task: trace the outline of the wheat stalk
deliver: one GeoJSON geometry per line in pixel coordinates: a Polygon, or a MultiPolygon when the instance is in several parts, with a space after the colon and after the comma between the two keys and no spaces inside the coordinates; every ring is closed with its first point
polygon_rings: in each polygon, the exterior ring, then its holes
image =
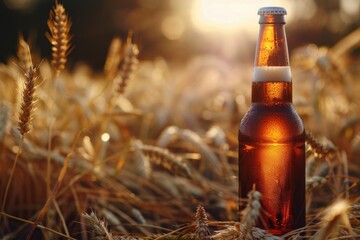
{"type": "Polygon", "coordinates": [[[48,21],[48,25],[50,33],[47,33],[46,35],[52,46],[52,64],[55,69],[56,76],[58,76],[65,67],[67,59],[71,46],[70,41],[72,37],[70,34],[71,23],[62,4],[60,4],[56,1],[55,7],[50,12],[49,20],[48,21]]]}
{"type": "Polygon", "coordinates": [[[36,88],[35,83],[37,79],[38,75],[38,68],[31,65],[28,70],[25,74],[25,86],[22,93],[22,100],[18,123],[18,129],[21,135],[21,143],[19,147],[13,164],[11,170],[8,182],[7,183],[5,191],[1,208],[1,211],[4,211],[6,204],[8,194],[10,187],[15,171],[20,154],[22,150],[23,142],[24,142],[25,134],[30,131],[30,125],[32,117],[32,112],[34,105],[34,93],[36,88]]]}
{"type": "Polygon", "coordinates": [[[117,89],[117,93],[123,94],[125,90],[125,88],[128,82],[132,77],[133,74],[136,69],[139,62],[138,58],[139,52],[138,46],[134,43],[132,43],[131,38],[132,37],[128,37],[128,39],[124,49],[124,57],[119,67],[119,77],[120,77],[119,81],[119,85],[117,89]]]}
{"type": "Polygon", "coordinates": [[[43,219],[48,211],[51,205],[51,204],[56,197],[59,191],[64,180],[66,174],[68,170],[71,158],[74,151],[79,138],[81,134],[81,131],[76,134],[76,135],[71,145],[71,149],[67,155],[56,182],[45,203],[41,210],[40,210],[38,215],[34,223],[34,224],[27,235],[26,240],[30,240],[33,233],[35,229],[43,219]]]}
{"type": "Polygon", "coordinates": [[[313,177],[309,177],[306,181],[306,210],[308,210],[309,209],[311,205],[312,195],[313,190],[317,188],[322,186],[323,185],[327,182],[327,179],[323,177],[319,176],[311,176],[313,177]]]}

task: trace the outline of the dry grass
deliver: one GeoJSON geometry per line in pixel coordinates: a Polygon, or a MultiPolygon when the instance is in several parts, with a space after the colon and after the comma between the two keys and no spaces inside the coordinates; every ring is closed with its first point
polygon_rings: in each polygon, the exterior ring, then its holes
{"type": "MultiPolygon", "coordinates": [[[[265,230],[256,228],[256,221],[261,221],[261,192],[250,191],[246,206],[239,217],[237,186],[237,131],[239,120],[248,106],[250,86],[243,82],[223,96],[216,87],[196,82],[190,88],[188,82],[204,78],[215,71],[221,72],[212,59],[204,58],[200,61],[191,61],[188,68],[181,66],[180,70],[163,60],[138,62],[138,47],[129,40],[122,49],[119,38],[111,44],[104,74],[96,74],[85,66],[79,66],[70,73],[64,71],[62,79],[57,77],[64,68],[70,44],[69,22],[62,5],[57,3],[49,21],[51,41],[54,45],[53,59],[54,73],[50,62],[45,59],[39,67],[29,67],[25,75],[25,86],[20,104],[17,91],[7,91],[19,81],[16,76],[23,74],[20,69],[12,64],[0,65],[0,198],[2,202],[0,233],[2,239],[110,239],[322,239],[360,239],[360,171],[358,167],[360,147],[359,85],[359,62],[350,55],[360,37],[358,30],[330,49],[310,45],[293,51],[292,65],[294,84],[295,105],[307,129],[307,225],[282,236],[273,236],[265,230]],[[46,80],[36,91],[36,120],[31,122],[34,100],[34,91],[37,85],[36,79],[39,75],[46,80]],[[167,81],[170,72],[179,75],[179,80],[167,81]],[[19,119],[10,118],[21,106],[19,119]],[[53,81],[56,77],[59,87],[54,92],[53,81]],[[121,94],[114,94],[113,82],[121,94]],[[220,95],[209,95],[215,91],[220,95]]],[[[19,63],[27,65],[26,44],[20,38],[19,63]]],[[[229,71],[230,79],[239,71],[229,71]]]]}

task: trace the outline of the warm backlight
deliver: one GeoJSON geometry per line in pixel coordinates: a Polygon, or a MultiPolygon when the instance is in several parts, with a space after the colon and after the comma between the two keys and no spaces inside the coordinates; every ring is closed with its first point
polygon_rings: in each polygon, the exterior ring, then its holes
{"type": "Polygon", "coordinates": [[[212,31],[226,33],[231,33],[243,31],[254,33],[258,31],[257,27],[258,17],[257,13],[258,9],[266,5],[281,6],[285,7],[291,13],[291,6],[288,1],[278,0],[265,1],[243,0],[196,0],[193,5],[191,15],[193,23],[199,30],[206,31],[212,31]]]}

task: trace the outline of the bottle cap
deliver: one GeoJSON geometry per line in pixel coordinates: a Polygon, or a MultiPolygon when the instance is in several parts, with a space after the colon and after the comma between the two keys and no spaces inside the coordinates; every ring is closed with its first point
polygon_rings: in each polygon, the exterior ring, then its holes
{"type": "Polygon", "coordinates": [[[265,15],[269,14],[276,15],[286,15],[287,13],[285,8],[279,7],[263,7],[258,10],[258,15],[265,15]]]}

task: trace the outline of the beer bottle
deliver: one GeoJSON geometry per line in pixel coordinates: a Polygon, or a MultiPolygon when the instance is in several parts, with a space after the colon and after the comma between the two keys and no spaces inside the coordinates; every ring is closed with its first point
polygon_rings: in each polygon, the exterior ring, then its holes
{"type": "MultiPolygon", "coordinates": [[[[247,193],[254,188],[262,194],[261,202],[262,208],[261,215],[256,226],[265,229],[276,235],[280,235],[305,225],[305,136],[303,123],[296,112],[292,103],[292,85],[285,28],[285,21],[286,9],[278,7],[267,7],[258,9],[260,29],[256,50],[252,87],[252,100],[250,108],[241,121],[238,138],[239,142],[239,199],[247,198],[247,193]]],[[[240,203],[240,209],[245,207],[240,203]]]]}

